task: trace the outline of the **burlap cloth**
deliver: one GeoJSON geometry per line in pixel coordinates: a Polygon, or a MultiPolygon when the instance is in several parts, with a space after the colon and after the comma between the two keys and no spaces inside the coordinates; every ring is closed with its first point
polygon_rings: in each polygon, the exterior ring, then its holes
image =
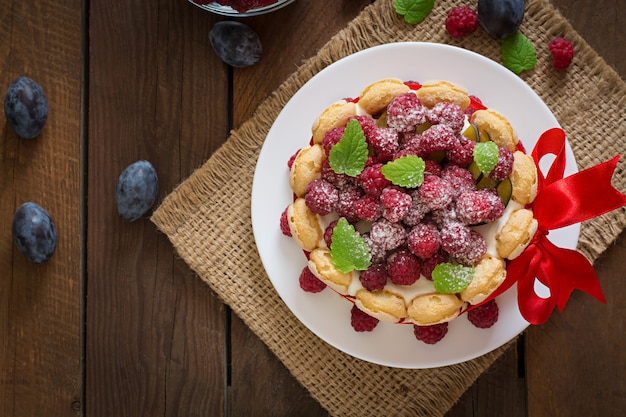
{"type": "MultiPolygon", "coordinates": [[[[280,110],[298,89],[317,72],[340,58],[372,46],[397,41],[423,41],[455,44],[501,62],[499,44],[481,30],[470,36],[457,40],[446,35],[444,23],[446,12],[463,0],[440,0],[427,20],[415,26],[407,25],[393,9],[392,0],[379,0],[362,11],[360,15],[326,44],[315,57],[308,60],[272,94],[208,161],[170,194],[153,214],[152,220],[168,237],[179,254],[189,265],[269,347],[317,401],[334,416],[443,416],[477,377],[503,353],[506,346],[469,362],[447,367],[423,370],[392,369],[362,361],[336,350],[315,336],[293,316],[277,294],[265,273],[254,242],[250,214],[250,195],[256,160],[266,135],[280,110]],[[236,210],[217,209],[230,206],[236,210]]],[[[536,70],[520,75],[544,100],[567,132],[580,168],[585,168],[606,160],[625,150],[626,124],[626,85],[615,71],[600,58],[547,0],[529,0],[522,29],[537,48],[539,58],[536,70]],[[554,36],[564,36],[573,41],[576,51],[575,63],[564,73],[551,69],[547,45],[554,36]]],[[[626,224],[626,213],[621,210],[583,224],[578,249],[593,262],[615,240],[626,224]]],[[[614,177],[614,185],[620,190],[626,190],[625,162],[621,161],[614,177]]]]}

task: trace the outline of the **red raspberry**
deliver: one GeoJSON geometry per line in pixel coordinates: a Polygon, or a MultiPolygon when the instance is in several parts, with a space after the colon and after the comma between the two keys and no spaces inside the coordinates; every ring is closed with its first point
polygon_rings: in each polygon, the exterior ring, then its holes
{"type": "Polygon", "coordinates": [[[342,136],[345,131],[345,127],[335,127],[337,128],[330,129],[324,136],[322,140],[322,146],[324,150],[326,155],[329,156],[331,148],[341,140],[342,136]]]}
{"type": "Polygon", "coordinates": [[[477,29],[479,20],[476,11],[469,7],[465,6],[459,6],[451,9],[445,21],[446,29],[449,34],[453,37],[461,37],[473,32],[477,29]]]}
{"type": "Polygon", "coordinates": [[[444,224],[440,230],[441,248],[453,257],[458,253],[462,253],[470,243],[472,241],[471,234],[471,229],[467,226],[458,222],[451,221],[444,224]]]}
{"type": "Polygon", "coordinates": [[[427,279],[432,281],[432,272],[437,265],[443,262],[443,257],[440,250],[431,257],[427,259],[422,259],[422,265],[421,272],[423,276],[427,279]]]}
{"type": "Polygon", "coordinates": [[[426,160],[425,161],[425,169],[424,171],[425,175],[430,175],[441,176],[442,171],[441,167],[437,162],[433,160],[428,159],[426,160]]]}
{"type": "Polygon", "coordinates": [[[314,293],[322,292],[321,291],[326,288],[326,284],[323,282],[312,273],[308,267],[304,267],[299,277],[299,282],[301,289],[307,292],[314,293]]]}
{"type": "Polygon", "coordinates": [[[403,220],[404,224],[408,226],[414,226],[420,223],[424,217],[430,210],[428,206],[423,202],[420,196],[419,190],[412,190],[409,194],[412,198],[412,204],[408,214],[403,220]]]}
{"type": "Polygon", "coordinates": [[[398,223],[393,223],[383,218],[383,219],[373,223],[369,235],[373,245],[378,246],[384,250],[387,251],[393,250],[403,245],[406,241],[407,233],[403,226],[398,223]]]}
{"type": "Polygon", "coordinates": [[[500,197],[494,191],[487,189],[481,189],[483,190],[468,191],[461,194],[456,201],[456,209],[458,218],[463,224],[472,225],[488,222],[493,222],[502,216],[505,207],[500,197]]]}
{"type": "Polygon", "coordinates": [[[327,247],[330,247],[332,240],[332,234],[335,226],[337,225],[338,221],[334,220],[325,229],[323,237],[327,247]]]}
{"type": "Polygon", "coordinates": [[[571,63],[573,59],[575,54],[573,45],[570,41],[563,38],[557,37],[552,40],[549,44],[549,49],[551,53],[553,58],[553,62],[552,64],[555,69],[562,70],[566,69],[571,63]]]}
{"type": "Polygon", "coordinates": [[[476,184],[473,175],[466,169],[454,164],[449,164],[442,170],[441,174],[441,178],[449,182],[456,191],[458,195],[464,192],[475,190],[476,184]]]}
{"type": "Polygon", "coordinates": [[[394,284],[401,285],[410,285],[414,283],[419,279],[421,271],[421,267],[419,259],[407,250],[402,249],[389,255],[387,259],[387,271],[389,278],[394,284]]]}
{"type": "Polygon", "coordinates": [[[362,236],[368,246],[371,257],[371,263],[376,264],[384,263],[386,259],[387,251],[382,243],[383,242],[374,242],[371,238],[370,233],[366,233],[362,235],[362,236]]]}
{"type": "Polygon", "coordinates": [[[457,135],[449,126],[442,124],[437,124],[430,127],[422,133],[420,143],[420,152],[424,154],[428,154],[439,151],[451,149],[457,146],[459,142],[457,135]]]}
{"type": "Polygon", "coordinates": [[[402,190],[396,187],[387,187],[381,192],[380,201],[384,207],[383,212],[383,217],[384,217],[391,222],[396,223],[400,221],[408,215],[412,205],[412,198],[402,190]]]}
{"type": "Polygon", "coordinates": [[[387,106],[387,125],[396,131],[401,132],[409,132],[414,131],[420,125],[426,121],[427,108],[423,107],[420,101],[412,91],[398,96],[387,106]]]}
{"type": "Polygon", "coordinates": [[[379,163],[367,167],[362,171],[358,178],[358,182],[362,189],[368,194],[375,196],[380,196],[382,190],[393,184],[387,179],[386,179],[382,173],[381,169],[383,165],[379,163]]]}
{"type": "Polygon", "coordinates": [[[287,211],[288,211],[288,207],[286,207],[283,211],[280,217],[280,227],[281,231],[285,236],[290,237],[292,236],[291,230],[290,230],[288,222],[287,211]]]}
{"type": "Polygon", "coordinates": [[[383,207],[381,203],[373,196],[366,194],[357,200],[354,204],[354,213],[359,219],[372,222],[378,220],[382,216],[383,212],[383,207]]]}
{"type": "Polygon", "coordinates": [[[355,222],[359,220],[354,210],[354,206],[356,202],[363,194],[357,186],[352,188],[347,188],[339,191],[339,198],[335,208],[335,210],[340,217],[344,217],[350,222],[355,222]]]}
{"type": "Polygon", "coordinates": [[[354,187],[354,179],[346,174],[339,174],[332,170],[329,164],[328,159],[324,159],[322,163],[321,178],[325,180],[333,185],[339,190],[343,190],[354,187]]]}
{"type": "Polygon", "coordinates": [[[473,160],[473,151],[476,144],[474,141],[468,140],[459,140],[457,144],[452,148],[447,150],[446,153],[447,158],[450,163],[460,166],[468,166],[473,160]]]}
{"type": "Polygon", "coordinates": [[[439,229],[433,223],[420,223],[413,227],[409,233],[407,242],[409,250],[418,257],[422,259],[428,259],[435,255],[440,249],[439,229]]]}
{"type": "Polygon", "coordinates": [[[417,340],[419,340],[427,344],[435,344],[444,338],[448,331],[448,323],[444,321],[444,323],[427,326],[422,326],[414,325],[414,334],[417,340]]]}
{"type": "Polygon", "coordinates": [[[354,119],[358,121],[362,128],[365,136],[369,143],[369,138],[373,135],[374,131],[378,129],[376,122],[372,117],[364,115],[357,115],[349,118],[348,121],[354,119]]]}
{"type": "Polygon", "coordinates": [[[497,322],[499,313],[499,308],[494,298],[486,303],[483,304],[469,310],[467,314],[468,319],[475,327],[482,328],[488,328],[492,326],[497,322]]]}
{"type": "Polygon", "coordinates": [[[384,163],[392,160],[399,149],[399,139],[397,131],[390,128],[379,128],[371,132],[368,142],[372,148],[378,162],[384,163]]]}
{"type": "Polygon", "coordinates": [[[332,184],[322,179],[317,179],[308,184],[306,188],[305,201],[308,208],[313,212],[322,215],[327,215],[334,211],[339,199],[339,192],[332,184]]]}
{"type": "Polygon", "coordinates": [[[422,202],[432,210],[444,208],[451,203],[456,193],[456,192],[452,185],[447,181],[439,177],[433,175],[429,175],[425,177],[423,182],[419,189],[419,194],[422,202]]]}
{"type": "Polygon", "coordinates": [[[445,207],[444,208],[432,210],[429,215],[431,221],[436,224],[441,228],[446,224],[450,222],[458,222],[456,209],[456,205],[453,201],[452,203],[445,207]]]}
{"type": "Polygon", "coordinates": [[[372,264],[367,270],[360,272],[359,279],[364,288],[370,291],[382,290],[387,282],[387,272],[385,266],[381,264],[372,264]]]}
{"type": "Polygon", "coordinates": [[[497,181],[501,181],[507,177],[511,174],[513,168],[514,158],[513,153],[507,148],[503,147],[499,147],[499,152],[498,161],[496,165],[493,169],[489,174],[489,177],[497,181]]]}
{"type": "Polygon", "coordinates": [[[468,266],[475,266],[483,257],[487,251],[487,245],[485,240],[481,234],[471,229],[470,233],[469,244],[463,248],[460,252],[455,253],[454,256],[461,264],[468,266]]]}
{"type": "Polygon", "coordinates": [[[429,110],[427,118],[433,124],[443,124],[447,125],[456,133],[461,133],[465,120],[465,115],[463,110],[458,104],[447,102],[440,102],[436,104],[429,110]]]}
{"type": "Polygon", "coordinates": [[[351,324],[354,330],[358,332],[369,332],[373,330],[378,325],[379,320],[373,317],[362,311],[355,306],[353,306],[351,310],[351,324]]]}

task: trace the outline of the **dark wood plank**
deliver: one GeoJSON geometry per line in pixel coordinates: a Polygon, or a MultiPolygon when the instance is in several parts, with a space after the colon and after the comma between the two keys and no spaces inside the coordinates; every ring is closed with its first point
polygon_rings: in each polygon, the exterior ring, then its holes
{"type": "Polygon", "coordinates": [[[80,318],[81,266],[80,129],[81,103],[81,1],[71,0],[61,3],[53,1],[27,2],[0,0],[0,89],[3,98],[9,84],[19,76],[28,76],[40,84],[48,97],[49,117],[41,136],[32,140],[19,139],[8,126],[2,113],[0,180],[0,228],[3,237],[0,241],[0,378],[0,416],[26,416],[47,415],[68,416],[79,415],[82,384],[81,377],[80,318]],[[14,246],[11,236],[11,220],[17,207],[27,201],[33,201],[44,207],[55,221],[59,237],[56,252],[46,264],[36,265],[26,259],[14,246]]]}
{"type": "MultiPolygon", "coordinates": [[[[302,64],[303,60],[312,56],[336,33],[358,14],[371,1],[365,0],[338,2],[326,2],[323,8],[316,2],[298,1],[272,14],[244,21],[257,31],[263,43],[263,56],[260,62],[252,67],[234,71],[233,97],[234,109],[234,126],[236,127],[252,116],[255,108],[302,64]]],[[[327,416],[328,414],[297,381],[267,347],[248,328],[241,320],[234,316],[232,322],[232,379],[230,400],[232,416],[327,416]]]]}
{"type": "Polygon", "coordinates": [[[133,223],[127,223],[118,218],[114,197],[118,175],[129,164],[140,159],[150,160],[159,174],[161,199],[204,161],[226,138],[228,131],[228,88],[226,68],[213,55],[208,42],[208,31],[215,18],[185,1],[163,0],[155,3],[133,0],[115,4],[105,1],[90,1],[88,205],[87,273],[88,283],[86,326],[86,381],[86,411],[89,416],[186,415],[223,415],[225,393],[225,331],[223,306],[210,291],[173,252],[171,245],[146,217],[133,223]]]}

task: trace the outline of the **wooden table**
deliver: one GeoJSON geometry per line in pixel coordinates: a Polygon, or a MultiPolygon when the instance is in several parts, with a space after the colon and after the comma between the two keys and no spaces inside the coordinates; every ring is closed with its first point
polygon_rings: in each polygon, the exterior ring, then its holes
{"type": "MultiPolygon", "coordinates": [[[[0,0],[0,84],[2,92],[18,75],[29,75],[45,88],[50,104],[50,117],[42,136],[32,141],[18,139],[2,119],[0,183],[0,416],[328,416],[254,334],[196,277],[147,218],[129,224],[118,218],[114,197],[117,178],[124,167],[140,158],[152,161],[160,177],[160,200],[223,144],[229,132],[251,116],[257,106],[303,62],[365,7],[370,0],[314,1],[300,0],[276,13],[246,20],[261,36],[264,48],[262,61],[252,68],[232,70],[217,59],[208,42],[208,31],[221,18],[198,9],[184,0],[34,1],[0,0]],[[10,233],[12,215],[18,205],[32,199],[51,212],[59,231],[59,245],[51,261],[42,265],[31,264],[14,247],[10,233]]],[[[624,234],[596,265],[608,302],[606,306],[577,291],[565,312],[532,329],[472,386],[447,416],[620,416],[626,407],[625,279],[626,245],[624,234]]],[[[582,36],[626,79],[626,19],[619,0],[553,0],[582,36]]]]}

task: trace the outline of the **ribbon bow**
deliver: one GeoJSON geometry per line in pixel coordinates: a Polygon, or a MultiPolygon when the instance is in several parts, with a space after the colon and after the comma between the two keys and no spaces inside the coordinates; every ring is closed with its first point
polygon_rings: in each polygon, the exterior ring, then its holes
{"type": "Polygon", "coordinates": [[[563,178],[566,163],[565,144],[566,135],[562,129],[554,128],[543,133],[531,153],[537,167],[538,179],[537,194],[532,206],[534,216],[538,223],[538,230],[529,245],[520,256],[509,262],[505,281],[489,299],[494,298],[517,282],[518,294],[518,303],[521,314],[530,324],[542,324],[548,319],[555,306],[562,311],[574,289],[582,290],[603,303],[606,302],[596,274],[590,262],[579,252],[555,246],[547,237],[549,231],[581,222],[599,216],[626,205],[626,196],[611,186],[611,179],[619,159],[619,155],[608,161],[563,178]],[[539,161],[549,153],[556,156],[545,177],[539,167],[539,161]],[[549,289],[550,295],[545,299],[535,293],[535,278],[549,289]]]}

